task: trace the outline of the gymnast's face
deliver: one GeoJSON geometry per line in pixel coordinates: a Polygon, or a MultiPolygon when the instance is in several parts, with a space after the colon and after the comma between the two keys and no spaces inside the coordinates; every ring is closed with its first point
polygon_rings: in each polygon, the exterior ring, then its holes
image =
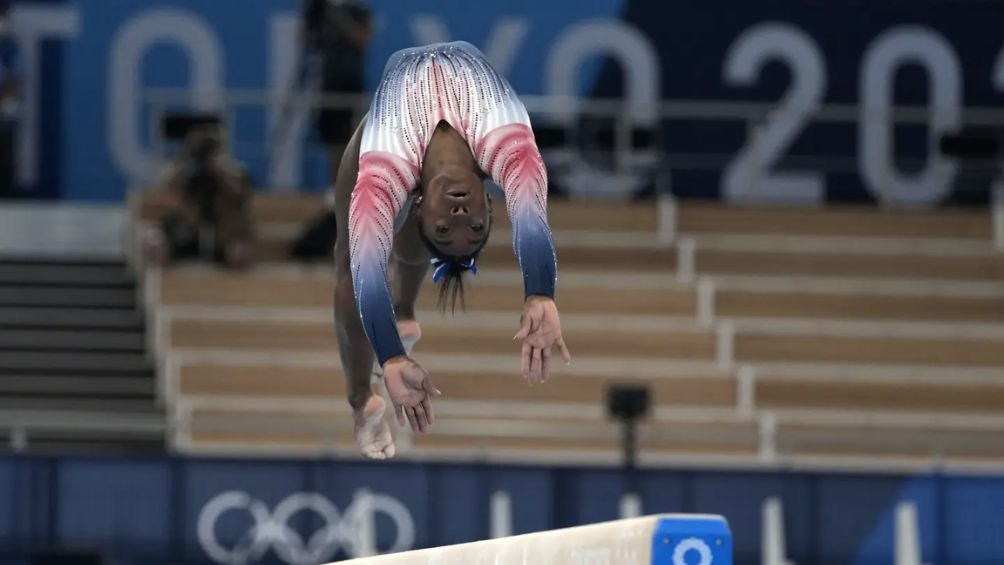
{"type": "Polygon", "coordinates": [[[491,221],[490,202],[480,177],[474,172],[454,169],[440,173],[429,181],[423,189],[423,194],[417,210],[420,227],[425,237],[444,255],[456,257],[467,257],[476,253],[483,245],[488,236],[491,221]]]}

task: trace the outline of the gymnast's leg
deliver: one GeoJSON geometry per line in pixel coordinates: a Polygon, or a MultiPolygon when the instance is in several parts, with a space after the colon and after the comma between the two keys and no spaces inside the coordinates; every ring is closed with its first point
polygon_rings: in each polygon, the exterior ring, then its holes
{"type": "MultiPolygon", "coordinates": [[[[372,380],[383,375],[369,346],[360,346],[362,330],[352,296],[351,277],[341,276],[335,298],[342,304],[342,309],[336,308],[336,318],[348,311],[349,317],[340,321],[339,327],[349,335],[339,335],[343,367],[346,374],[350,404],[353,408],[356,442],[365,455],[372,458],[389,458],[395,454],[395,448],[389,428],[384,419],[385,403],[382,397],[373,391],[372,380]]],[[[408,354],[421,336],[421,329],[415,318],[415,305],[423,281],[429,271],[429,254],[415,236],[415,220],[410,218],[394,241],[394,273],[393,290],[398,321],[398,330],[408,354]]],[[[340,270],[344,275],[348,268],[346,254],[342,253],[340,270]]],[[[339,238],[339,244],[347,240],[339,238]]]]}
{"type": "Polygon", "coordinates": [[[395,303],[395,311],[398,322],[398,331],[409,356],[415,344],[421,337],[421,330],[415,315],[415,306],[422,284],[428,275],[431,256],[417,236],[417,218],[411,214],[396,236],[394,244],[395,276],[393,288],[395,303]]]}
{"type": "Polygon", "coordinates": [[[347,164],[339,170],[335,186],[337,226],[338,234],[335,246],[336,286],[335,295],[335,320],[342,367],[345,376],[348,399],[353,411],[356,442],[362,452],[370,458],[382,459],[391,457],[396,453],[389,427],[384,420],[385,403],[382,397],[373,391],[372,376],[375,356],[362,327],[354,295],[350,264],[348,225],[348,215],[352,191],[357,174],[360,132],[356,132],[350,143],[342,162],[347,164]]]}

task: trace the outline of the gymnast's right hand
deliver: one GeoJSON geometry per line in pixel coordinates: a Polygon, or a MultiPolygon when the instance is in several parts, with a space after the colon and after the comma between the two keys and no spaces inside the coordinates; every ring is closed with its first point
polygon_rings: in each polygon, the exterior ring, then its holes
{"type": "Polygon", "coordinates": [[[401,355],[387,360],[382,367],[386,387],[394,408],[399,423],[403,428],[406,418],[414,431],[422,433],[435,421],[430,398],[442,394],[433,386],[429,372],[408,356],[401,355]]]}

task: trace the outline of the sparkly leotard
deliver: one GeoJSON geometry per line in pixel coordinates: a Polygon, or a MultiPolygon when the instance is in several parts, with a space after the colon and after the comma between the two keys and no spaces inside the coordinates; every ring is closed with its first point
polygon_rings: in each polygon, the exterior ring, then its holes
{"type": "Polygon", "coordinates": [[[350,260],[357,305],[363,326],[380,363],[405,352],[399,337],[387,275],[387,266],[392,247],[396,219],[418,184],[425,151],[439,123],[446,122],[466,140],[479,167],[503,189],[512,226],[514,250],[523,273],[525,294],[553,297],[556,280],[555,252],[546,214],[547,174],[531,129],[527,112],[505,79],[497,73],[479,50],[466,42],[452,42],[398,51],[388,62],[363,127],[357,181],[353,191],[349,214],[350,260]]]}

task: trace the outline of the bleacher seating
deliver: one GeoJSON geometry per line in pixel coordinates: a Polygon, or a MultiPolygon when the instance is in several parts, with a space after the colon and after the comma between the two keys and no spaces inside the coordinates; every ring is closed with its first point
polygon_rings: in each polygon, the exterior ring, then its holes
{"type": "MultiPolygon", "coordinates": [[[[619,428],[603,414],[604,388],[611,382],[645,382],[654,393],[654,411],[641,429],[642,462],[715,461],[763,463],[927,464],[934,460],[974,464],[1004,456],[1004,415],[1004,257],[992,249],[990,214],[982,211],[897,212],[852,208],[821,209],[731,208],[707,204],[678,203],[675,244],[658,244],[655,205],[553,202],[550,213],[559,255],[559,301],[566,337],[576,359],[570,367],[556,365],[551,383],[531,388],[518,375],[518,350],[512,343],[521,304],[521,279],[512,256],[507,224],[501,216],[469,294],[466,312],[444,317],[435,311],[433,290],[427,286],[418,306],[425,336],[415,351],[443,393],[432,434],[417,436],[398,432],[403,457],[612,462],[618,456],[619,428]]],[[[333,273],[329,265],[301,266],[284,261],[284,249],[299,227],[318,212],[319,200],[305,196],[262,196],[254,204],[263,263],[248,273],[225,272],[198,265],[145,273],[147,305],[155,320],[160,396],[172,419],[176,447],[206,453],[336,453],[355,457],[332,321],[333,273]]],[[[147,197],[131,203],[138,223],[155,215],[158,204],[147,197]]]]}
{"type": "Polygon", "coordinates": [[[146,355],[145,318],[138,306],[135,280],[121,261],[81,257],[36,257],[10,256],[0,259],[0,434],[5,446],[17,451],[28,447],[74,449],[90,452],[100,449],[117,451],[164,450],[164,415],[155,405],[155,383],[153,367],[146,355]]]}

